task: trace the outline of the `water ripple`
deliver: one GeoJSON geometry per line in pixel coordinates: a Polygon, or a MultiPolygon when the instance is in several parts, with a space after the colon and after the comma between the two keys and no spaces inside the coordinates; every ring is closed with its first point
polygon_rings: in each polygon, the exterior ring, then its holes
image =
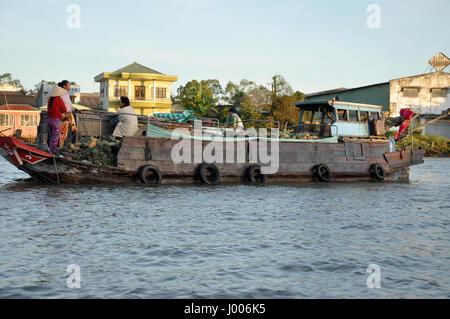
{"type": "Polygon", "coordinates": [[[165,186],[154,188],[144,188],[140,186],[45,186],[22,180],[27,176],[0,158],[0,298],[421,298],[450,298],[449,200],[450,176],[450,159],[427,159],[424,165],[412,167],[411,183],[340,183],[324,184],[314,183],[269,185],[262,187],[243,185],[225,185],[212,188],[200,186],[165,186]],[[375,291],[367,288],[367,266],[374,263],[380,265],[382,288],[375,291]],[[66,267],[75,263],[81,267],[81,289],[68,289],[66,267]]]}

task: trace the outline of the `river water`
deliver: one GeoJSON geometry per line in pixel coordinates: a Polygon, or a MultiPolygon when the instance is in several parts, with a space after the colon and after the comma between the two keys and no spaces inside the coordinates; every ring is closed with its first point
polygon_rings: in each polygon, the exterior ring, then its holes
{"type": "Polygon", "coordinates": [[[377,182],[321,184],[317,183],[283,184],[261,186],[233,185],[212,187],[202,186],[162,186],[153,188],[137,186],[49,186],[15,181],[28,177],[1,158],[0,165],[0,298],[351,298],[450,298],[450,201],[450,159],[426,159],[425,164],[411,167],[411,183],[381,183],[377,182]],[[372,275],[380,278],[380,288],[370,289],[367,284],[369,263],[378,265],[380,271],[372,275]],[[70,289],[67,285],[67,278],[81,278],[80,288],[70,289]],[[72,263],[79,267],[79,277],[66,271],[72,263]]]}

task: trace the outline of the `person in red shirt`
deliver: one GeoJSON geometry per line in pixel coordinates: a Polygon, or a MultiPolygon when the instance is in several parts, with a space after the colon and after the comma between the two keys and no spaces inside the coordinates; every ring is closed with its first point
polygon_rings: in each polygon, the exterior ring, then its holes
{"type": "Polygon", "coordinates": [[[51,96],[48,102],[48,112],[47,116],[48,130],[48,143],[50,152],[57,155],[57,152],[56,152],[58,144],[60,138],[62,121],[62,114],[67,112],[65,104],[62,98],[63,95],[67,93],[67,91],[59,86],[55,86],[52,91],[51,96]]]}

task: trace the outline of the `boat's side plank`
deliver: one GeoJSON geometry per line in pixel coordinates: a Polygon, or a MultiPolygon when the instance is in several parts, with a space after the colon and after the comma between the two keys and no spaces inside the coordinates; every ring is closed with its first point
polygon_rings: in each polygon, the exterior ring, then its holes
{"type": "MultiPolygon", "coordinates": [[[[335,176],[369,176],[371,165],[378,163],[383,165],[388,174],[392,172],[384,156],[387,149],[387,144],[382,142],[358,141],[351,141],[333,144],[327,143],[307,143],[303,144],[293,143],[279,143],[279,168],[277,176],[311,176],[314,166],[321,164],[326,164],[335,176]]],[[[118,167],[128,171],[137,171],[141,166],[149,164],[157,166],[165,176],[194,176],[196,167],[202,162],[195,161],[193,149],[196,142],[192,141],[190,162],[186,163],[175,164],[171,156],[173,148],[180,141],[160,138],[125,138],[118,158],[118,167]]],[[[235,143],[232,145],[220,142],[197,142],[197,145],[202,145],[202,150],[222,148],[221,160],[215,162],[221,172],[222,176],[244,176],[247,167],[255,163],[249,162],[250,142],[245,142],[239,145],[235,143]],[[242,148],[245,155],[243,160],[237,158],[237,148],[242,148]]],[[[261,159],[258,155],[256,163],[266,167],[269,163],[261,164],[261,159]]],[[[267,143],[268,154],[271,154],[271,144],[267,143]]]]}
{"type": "MultiPolygon", "coordinates": [[[[263,162],[258,154],[255,158],[256,162],[249,161],[249,155],[252,150],[253,142],[234,143],[191,141],[193,145],[188,145],[187,150],[191,152],[190,161],[177,163],[172,158],[172,152],[178,141],[165,138],[151,138],[133,137],[124,139],[121,150],[118,155],[118,167],[106,167],[84,162],[73,161],[68,159],[50,157],[38,163],[33,164],[28,162],[16,166],[38,180],[50,183],[104,183],[140,182],[138,171],[140,167],[150,164],[156,166],[162,174],[164,183],[176,182],[187,183],[195,180],[197,169],[202,160],[195,157],[193,153],[194,145],[199,146],[202,153],[210,153],[221,158],[215,161],[224,182],[238,182],[246,180],[246,173],[249,166],[258,164],[263,167],[277,164],[263,162]],[[218,149],[223,149],[222,155],[218,149]]],[[[407,151],[387,153],[387,145],[386,141],[358,140],[352,139],[333,144],[329,143],[298,143],[282,142],[278,143],[279,153],[278,173],[268,176],[268,181],[313,181],[313,168],[320,163],[329,166],[333,180],[354,180],[369,179],[372,164],[380,164],[385,170],[387,179],[408,179],[409,166],[423,162],[424,152],[416,151],[407,151]]],[[[271,142],[267,144],[267,158],[272,161],[276,160],[271,154],[271,142]]],[[[6,157],[10,156],[7,151],[3,150],[1,154],[6,157]]]]}

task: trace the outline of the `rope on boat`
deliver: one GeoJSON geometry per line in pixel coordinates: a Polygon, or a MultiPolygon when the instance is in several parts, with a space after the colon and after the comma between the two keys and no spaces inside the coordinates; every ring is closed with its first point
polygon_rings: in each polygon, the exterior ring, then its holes
{"type": "MultiPolygon", "coordinates": [[[[55,156],[51,153],[53,158],[54,165],[57,178],[57,184],[59,185],[61,184],[60,181],[58,172],[57,167],[55,156]]],[[[50,150],[48,144],[47,147],[48,151],[50,154],[50,150]]]]}
{"type": "Polygon", "coordinates": [[[60,181],[58,172],[57,167],[55,156],[53,154],[53,158],[55,170],[57,178],[57,182],[59,186],[60,185],[60,181]]]}

